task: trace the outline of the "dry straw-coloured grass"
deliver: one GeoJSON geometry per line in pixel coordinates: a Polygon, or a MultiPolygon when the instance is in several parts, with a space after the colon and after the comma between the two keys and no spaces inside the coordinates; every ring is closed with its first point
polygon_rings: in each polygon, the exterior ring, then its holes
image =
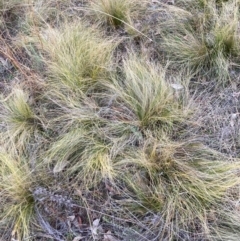
{"type": "Polygon", "coordinates": [[[177,96],[170,84],[166,79],[165,72],[167,71],[161,66],[145,60],[141,59],[141,56],[138,56],[130,52],[128,58],[123,61],[122,78],[113,80],[113,84],[110,87],[119,100],[118,101],[123,103],[136,117],[135,124],[141,128],[159,129],[162,124],[171,127],[174,123],[183,121],[187,117],[188,109],[183,105],[184,101],[177,96]]]}
{"type": "MultiPolygon", "coordinates": [[[[157,224],[162,230],[160,240],[168,239],[171,240],[183,236],[185,241],[194,239],[194,233],[203,238],[210,238],[213,233],[209,230],[213,229],[208,221],[208,215],[214,208],[218,208],[222,200],[224,200],[226,192],[231,188],[239,185],[239,178],[236,171],[239,167],[239,162],[232,162],[226,161],[224,156],[198,143],[191,142],[185,143],[175,143],[168,140],[163,140],[160,142],[152,139],[146,141],[145,146],[138,151],[132,151],[126,154],[125,158],[117,164],[120,166],[129,166],[129,175],[124,175],[129,188],[134,194],[134,198],[129,208],[134,213],[143,214],[147,212],[161,213],[163,221],[157,224]]],[[[229,221],[229,225],[234,225],[234,222],[229,221]]],[[[218,232],[216,227],[215,232],[218,232]]]]}
{"type": "Polygon", "coordinates": [[[86,185],[91,187],[95,185],[100,181],[105,178],[112,179],[114,175],[113,164],[111,158],[109,154],[109,147],[106,143],[102,143],[90,136],[88,136],[92,133],[88,133],[84,130],[79,128],[71,131],[62,136],[62,138],[55,142],[52,146],[47,157],[51,162],[55,162],[54,172],[60,172],[66,167],[69,174],[76,173],[72,176],[75,176],[75,180],[80,180],[86,185]]]}
{"type": "Polygon", "coordinates": [[[23,90],[20,86],[15,86],[9,96],[4,99],[3,97],[0,104],[1,110],[0,118],[3,124],[1,136],[1,141],[2,145],[10,146],[13,145],[20,151],[25,149],[27,145],[34,133],[36,129],[39,122],[39,118],[35,114],[33,109],[30,103],[29,93],[23,90]]]}
{"type": "MultiPolygon", "coordinates": [[[[86,239],[102,240],[111,234],[117,240],[183,240],[187,241],[208,240],[238,240],[240,235],[239,192],[239,170],[238,117],[237,105],[229,108],[231,121],[228,125],[228,109],[221,112],[216,106],[225,95],[215,98],[210,89],[208,95],[200,93],[204,87],[191,84],[198,78],[210,78],[219,92],[230,79],[238,74],[237,70],[239,50],[239,1],[176,0],[174,5],[167,5],[160,1],[117,1],[113,0],[87,1],[53,1],[0,1],[0,11],[4,13],[2,20],[7,22],[14,12],[25,6],[23,15],[16,20],[17,26],[5,22],[0,26],[4,31],[1,43],[14,51],[0,56],[0,67],[9,60],[14,66],[9,71],[7,80],[1,81],[0,116],[0,234],[4,239],[33,240],[43,233],[57,240],[72,240],[81,234],[86,239]],[[219,139],[215,134],[226,124],[234,134],[227,152],[222,149],[219,139]],[[137,38],[128,31],[130,27],[140,34],[140,29],[148,29],[146,38],[137,38]],[[210,103],[203,96],[219,101],[205,108],[203,106],[210,103]],[[41,85],[36,77],[35,72],[41,75],[41,85]],[[193,116],[195,106],[199,106],[198,112],[193,116]],[[157,26],[152,25],[155,20],[161,24],[157,26]],[[99,227],[93,227],[99,221],[99,227]],[[232,145],[235,149],[232,156],[232,145]],[[150,14],[143,17],[143,13],[150,14]],[[149,29],[149,22],[153,29],[149,29]]],[[[233,100],[238,104],[238,83],[234,83],[231,97],[222,102],[230,106],[233,100]]],[[[0,77],[5,77],[6,69],[0,68],[0,77]]]]}
{"type": "Polygon", "coordinates": [[[102,34],[95,28],[91,28],[80,22],[76,22],[74,23],[66,23],[59,29],[48,28],[41,39],[41,43],[42,49],[46,52],[45,57],[46,65],[48,66],[50,74],[55,84],[59,82],[72,89],[77,89],[82,90],[103,78],[107,75],[109,70],[111,70],[111,60],[114,47],[116,46],[113,40],[108,38],[104,38],[102,34]]]}
{"type": "Polygon", "coordinates": [[[20,240],[27,240],[30,236],[30,226],[34,221],[34,200],[32,195],[30,189],[35,182],[33,177],[32,172],[26,160],[15,155],[11,155],[6,153],[5,151],[1,149],[0,156],[0,165],[1,169],[0,174],[0,194],[1,212],[0,216],[1,220],[1,229],[4,228],[4,233],[11,234],[13,238],[20,240]]]}
{"type": "MultiPolygon", "coordinates": [[[[238,28],[239,22],[238,9],[239,7],[237,1],[232,0],[222,4],[220,8],[214,1],[208,2],[205,7],[201,10],[195,8],[191,8],[184,12],[185,17],[184,17],[179,21],[170,21],[165,23],[166,31],[163,37],[165,47],[170,59],[178,66],[190,70],[194,73],[199,73],[203,76],[212,78],[216,78],[219,84],[226,82],[229,78],[228,72],[231,67],[237,65],[239,60],[239,32],[238,28]]],[[[176,15],[183,10],[181,8],[173,7],[168,10],[174,15],[176,15]]]]}
{"type": "MultiPolygon", "coordinates": [[[[127,24],[131,23],[131,19],[136,11],[137,8],[140,8],[140,5],[138,1],[134,0],[133,1],[129,0],[118,1],[116,0],[100,0],[98,1],[94,0],[93,2],[92,0],[90,7],[94,14],[98,19],[101,24],[105,23],[114,27],[118,27],[121,25],[127,24]]],[[[144,2],[141,3],[144,4],[144,2]]]]}

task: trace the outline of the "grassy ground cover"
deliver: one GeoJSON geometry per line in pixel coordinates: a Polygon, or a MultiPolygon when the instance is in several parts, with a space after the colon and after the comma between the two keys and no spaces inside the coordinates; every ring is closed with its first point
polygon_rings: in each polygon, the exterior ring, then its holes
{"type": "Polygon", "coordinates": [[[122,0],[0,0],[0,241],[77,241],[81,240],[126,241],[152,240],[157,241],[239,241],[240,235],[240,122],[239,116],[240,96],[240,64],[239,0],[213,0],[138,1],[122,0]]]}

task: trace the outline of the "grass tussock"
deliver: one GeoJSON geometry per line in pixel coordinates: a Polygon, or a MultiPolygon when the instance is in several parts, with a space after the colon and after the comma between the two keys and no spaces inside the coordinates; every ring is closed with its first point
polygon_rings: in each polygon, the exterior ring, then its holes
{"type": "Polygon", "coordinates": [[[120,25],[124,25],[126,22],[127,24],[131,23],[131,18],[133,14],[134,16],[134,10],[135,12],[137,7],[138,9],[140,6],[138,2],[139,1],[133,0],[134,1],[126,0],[121,1],[113,0],[101,0],[97,1],[95,0],[91,2],[91,8],[94,13],[94,14],[98,19],[100,23],[104,23],[114,27],[119,27],[120,25]]]}
{"type": "Polygon", "coordinates": [[[161,235],[162,239],[166,238],[173,239],[181,236],[181,232],[185,237],[185,240],[192,240],[193,236],[192,230],[202,233],[204,238],[209,238],[211,224],[208,224],[207,215],[215,204],[216,208],[224,198],[228,190],[239,184],[239,178],[235,170],[239,168],[240,162],[231,163],[224,160],[224,156],[218,154],[201,145],[193,143],[172,143],[168,141],[157,141],[151,140],[146,142],[145,147],[137,152],[126,155],[126,159],[118,164],[123,165],[135,166],[134,171],[129,170],[131,178],[127,180],[130,189],[135,193],[135,197],[130,208],[133,212],[141,214],[147,211],[156,213],[161,211],[164,222],[157,224],[163,227],[161,235]]]}
{"type": "Polygon", "coordinates": [[[30,103],[30,98],[28,93],[19,87],[15,87],[7,98],[1,100],[1,111],[0,118],[3,123],[2,142],[8,145],[11,143],[20,150],[24,149],[37,128],[37,124],[39,120],[36,116],[32,107],[30,103]]]}
{"type": "Polygon", "coordinates": [[[48,104],[49,113],[46,116],[48,120],[49,128],[54,131],[58,131],[59,135],[66,133],[70,130],[74,128],[81,127],[88,129],[94,126],[97,126],[99,122],[103,122],[98,114],[99,108],[98,104],[93,98],[89,98],[80,91],[74,90],[76,91],[69,91],[65,92],[57,89],[58,90],[52,90],[46,93],[45,97],[48,104]]]}
{"type": "MultiPolygon", "coordinates": [[[[172,21],[165,24],[170,31],[164,34],[164,47],[165,47],[170,59],[178,66],[189,69],[194,73],[199,73],[202,75],[209,77],[216,77],[219,83],[225,82],[228,78],[228,72],[230,68],[238,63],[239,47],[239,35],[238,26],[239,22],[238,9],[238,3],[235,1],[230,1],[222,4],[222,8],[219,8],[214,1],[208,3],[206,7],[200,12],[190,9],[188,14],[188,18],[183,21],[185,22],[176,22],[174,27],[172,21]],[[173,26],[174,32],[172,30],[173,26]]],[[[177,14],[178,10],[176,8],[173,14],[177,14]]]]}
{"type": "Polygon", "coordinates": [[[0,187],[0,194],[1,212],[0,216],[1,220],[1,228],[5,226],[5,233],[11,234],[13,238],[17,238],[19,240],[24,240],[30,237],[30,225],[34,219],[34,200],[31,193],[30,189],[34,182],[31,170],[30,169],[26,160],[7,154],[1,150],[0,157],[0,165],[1,169],[0,174],[0,178],[1,182],[0,187]]]}
{"type": "Polygon", "coordinates": [[[92,85],[94,83],[105,77],[111,68],[111,61],[113,50],[115,46],[113,40],[105,38],[102,35],[97,29],[89,28],[80,22],[67,23],[58,29],[49,28],[43,37],[41,43],[43,49],[50,58],[44,58],[51,74],[52,78],[55,82],[59,82],[68,87],[74,89],[82,89],[92,85]]]}
{"type": "Polygon", "coordinates": [[[74,174],[76,180],[81,180],[82,183],[87,186],[90,187],[94,186],[102,180],[107,178],[112,180],[115,175],[115,172],[113,168],[113,162],[111,158],[110,151],[110,147],[105,143],[100,141],[93,137],[89,136],[89,133],[79,128],[71,131],[67,133],[60,139],[54,143],[49,151],[48,160],[55,163],[54,171],[57,173],[62,171],[66,167],[69,174],[74,174]]]}
{"type": "Polygon", "coordinates": [[[188,111],[186,107],[184,109],[183,100],[177,96],[170,84],[166,79],[165,73],[165,69],[160,66],[150,62],[151,61],[145,61],[136,55],[130,54],[128,58],[123,61],[123,74],[122,79],[114,81],[113,90],[119,97],[119,102],[123,102],[125,106],[131,110],[136,117],[136,124],[141,128],[147,128],[151,127],[156,129],[161,125],[171,126],[176,122],[181,122],[186,118],[188,111]]]}

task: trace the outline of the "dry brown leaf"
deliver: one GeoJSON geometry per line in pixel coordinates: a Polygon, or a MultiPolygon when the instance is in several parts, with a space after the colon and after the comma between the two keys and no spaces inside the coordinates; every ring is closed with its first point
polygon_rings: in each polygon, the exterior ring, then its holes
{"type": "Polygon", "coordinates": [[[60,172],[67,166],[69,162],[65,161],[61,161],[63,162],[58,162],[55,166],[53,170],[54,173],[56,173],[60,172]]]}
{"type": "Polygon", "coordinates": [[[73,220],[74,222],[75,216],[76,215],[71,215],[73,216],[68,216],[67,219],[72,222],[73,220]]]}
{"type": "Polygon", "coordinates": [[[98,234],[98,230],[101,230],[101,226],[99,225],[100,221],[100,219],[95,219],[93,222],[92,227],[90,229],[92,233],[92,234],[95,238],[98,234]]]}
{"type": "Polygon", "coordinates": [[[95,219],[93,222],[93,227],[98,227],[100,222],[100,219],[95,219]]]}
{"type": "Polygon", "coordinates": [[[79,241],[83,239],[85,237],[79,236],[75,237],[72,241],[79,241]]]}
{"type": "Polygon", "coordinates": [[[176,91],[179,90],[183,89],[183,86],[180,84],[170,84],[172,88],[176,90],[176,91]]]}
{"type": "Polygon", "coordinates": [[[112,234],[110,230],[108,232],[104,234],[104,238],[103,241],[119,241],[119,240],[115,238],[112,234]]]}

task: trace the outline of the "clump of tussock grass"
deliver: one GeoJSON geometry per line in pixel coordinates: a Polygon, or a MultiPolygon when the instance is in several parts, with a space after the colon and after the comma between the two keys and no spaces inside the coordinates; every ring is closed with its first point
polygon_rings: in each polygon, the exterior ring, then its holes
{"type": "Polygon", "coordinates": [[[112,39],[104,38],[100,31],[93,27],[87,27],[84,23],[78,22],[74,22],[70,23],[65,23],[58,29],[48,28],[43,38],[42,36],[41,44],[42,48],[50,58],[45,57],[46,64],[48,67],[50,76],[51,76],[55,83],[59,83],[72,89],[83,89],[98,81],[106,76],[111,68],[111,62],[113,50],[116,45],[112,39]]]}
{"type": "Polygon", "coordinates": [[[185,100],[179,98],[175,95],[174,90],[166,80],[165,71],[162,67],[149,61],[146,61],[134,54],[129,54],[129,57],[123,61],[122,76],[118,79],[113,81],[113,85],[110,85],[110,88],[117,97],[119,102],[124,104],[131,114],[131,111],[136,118],[131,123],[141,128],[149,128],[156,131],[161,126],[165,125],[171,127],[175,123],[183,121],[186,118],[188,111],[183,104],[185,100]]]}
{"type": "Polygon", "coordinates": [[[17,156],[8,154],[2,150],[0,152],[0,201],[1,205],[0,220],[1,227],[5,227],[6,237],[12,235],[13,238],[17,238],[17,240],[25,240],[30,238],[30,229],[31,224],[35,222],[34,211],[34,200],[30,190],[32,186],[35,182],[31,171],[26,160],[17,156]]]}
{"type": "Polygon", "coordinates": [[[85,185],[89,186],[93,186],[103,179],[106,178],[112,179],[114,176],[113,164],[110,153],[110,146],[106,143],[98,139],[82,128],[76,128],[73,130],[71,130],[58,139],[51,147],[48,152],[47,158],[50,163],[55,163],[54,171],[57,173],[63,170],[67,165],[67,173],[74,176],[75,180],[80,180],[85,185]]]}
{"type": "Polygon", "coordinates": [[[113,0],[95,0],[91,2],[91,9],[93,10],[94,14],[98,19],[100,23],[104,23],[110,25],[114,27],[118,27],[126,22],[127,24],[131,23],[131,18],[135,11],[140,8],[140,4],[136,0],[130,1],[132,0],[125,0],[121,1],[113,0]]]}
{"type": "Polygon", "coordinates": [[[35,114],[30,102],[29,94],[20,87],[14,87],[10,95],[6,98],[1,100],[0,106],[1,110],[0,118],[3,123],[3,127],[1,135],[1,143],[8,144],[6,145],[13,144],[18,150],[24,150],[27,144],[37,128],[37,123],[39,123],[39,118],[35,114]]]}
{"type": "MultiPolygon", "coordinates": [[[[173,63],[183,68],[190,69],[193,73],[197,73],[209,77],[217,78],[218,83],[224,83],[229,77],[228,72],[230,68],[238,63],[239,45],[239,32],[238,28],[239,22],[238,9],[239,7],[237,1],[230,1],[222,4],[222,7],[219,9],[214,1],[209,3],[202,11],[195,13],[196,9],[190,9],[188,18],[178,24],[177,20],[174,27],[173,21],[165,22],[168,29],[163,35],[164,43],[164,47],[173,63]]],[[[174,15],[178,12],[176,8],[174,15]]]]}
{"type": "Polygon", "coordinates": [[[146,141],[144,148],[130,152],[117,164],[131,167],[128,175],[124,175],[127,181],[127,185],[134,194],[134,199],[129,208],[134,213],[143,214],[147,212],[159,213],[164,221],[156,224],[162,229],[159,240],[178,238],[184,235],[184,240],[193,240],[194,234],[198,237],[210,238],[210,226],[207,213],[214,207],[217,212],[228,190],[238,185],[239,179],[237,172],[240,166],[239,161],[233,163],[226,161],[226,157],[200,144],[188,142],[184,143],[174,143],[169,140],[155,141],[153,139],[146,141]]]}
{"type": "Polygon", "coordinates": [[[43,97],[48,111],[45,116],[49,128],[60,135],[66,133],[71,130],[80,126],[86,128],[84,129],[89,129],[94,126],[98,126],[98,123],[104,123],[104,120],[99,117],[98,112],[100,108],[97,102],[93,98],[89,98],[80,91],[74,90],[76,91],[67,91],[64,89],[58,90],[60,89],[52,89],[46,92],[43,97]]]}

